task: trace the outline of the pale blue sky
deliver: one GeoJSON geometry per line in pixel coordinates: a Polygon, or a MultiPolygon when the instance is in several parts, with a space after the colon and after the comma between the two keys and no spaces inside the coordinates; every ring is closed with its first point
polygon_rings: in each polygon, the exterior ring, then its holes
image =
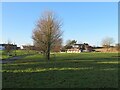
{"type": "Polygon", "coordinates": [[[63,25],[62,30],[64,31],[63,35],[63,39],[65,43],[67,39],[74,39],[78,41],[79,42],[85,43],[89,43],[91,45],[101,45],[101,40],[106,37],[110,37],[114,38],[115,42],[116,43],[117,43],[118,37],[118,3],[116,2],[102,2],[94,3],[96,2],[84,2],[86,3],[80,2],[73,3],[68,2],[58,3],[49,2],[49,3],[38,2],[32,3],[34,2],[24,2],[14,3],[10,2],[8,3],[2,3],[2,38],[3,43],[5,43],[9,40],[14,43],[14,42],[19,45],[28,44],[32,44],[32,40],[31,35],[32,37],[32,31],[35,27],[35,24],[37,20],[40,16],[43,11],[46,10],[51,10],[55,12],[62,20],[63,21],[63,25]]]}

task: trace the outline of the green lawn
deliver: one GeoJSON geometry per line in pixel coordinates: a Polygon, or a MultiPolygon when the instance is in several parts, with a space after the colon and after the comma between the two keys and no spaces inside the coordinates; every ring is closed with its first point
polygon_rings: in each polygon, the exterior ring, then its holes
{"type": "Polygon", "coordinates": [[[65,53],[61,54],[56,54],[56,56],[53,56],[52,54],[51,61],[45,61],[42,55],[35,55],[27,56],[24,58],[20,60],[17,60],[13,63],[3,64],[2,67],[3,76],[2,80],[3,84],[3,88],[117,88],[118,86],[118,54],[116,53],[86,53],[72,54],[67,54],[65,53]]]}

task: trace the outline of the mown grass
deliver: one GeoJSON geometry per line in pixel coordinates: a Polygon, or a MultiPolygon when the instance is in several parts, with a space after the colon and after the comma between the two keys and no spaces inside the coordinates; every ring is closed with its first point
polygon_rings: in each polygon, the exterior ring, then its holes
{"type": "Polygon", "coordinates": [[[91,53],[67,54],[68,53],[60,54],[59,53],[55,55],[56,56],[51,55],[51,61],[44,60],[44,58],[43,56],[38,54],[29,56],[27,56],[24,58],[20,60],[16,60],[15,62],[6,64],[3,64],[3,71],[2,69],[3,75],[2,81],[3,83],[3,88],[118,88],[118,54],[116,53],[91,53]]]}

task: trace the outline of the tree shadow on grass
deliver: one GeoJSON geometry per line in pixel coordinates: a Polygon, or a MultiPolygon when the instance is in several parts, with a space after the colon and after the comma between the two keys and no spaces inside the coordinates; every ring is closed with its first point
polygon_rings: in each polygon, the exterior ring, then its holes
{"type": "Polygon", "coordinates": [[[106,71],[103,70],[99,71],[100,70],[96,71],[87,69],[81,70],[68,70],[61,70],[57,69],[59,70],[52,70],[41,72],[15,72],[17,73],[9,72],[3,72],[3,79],[2,77],[3,83],[3,88],[76,88],[74,87],[81,88],[117,88],[117,73],[112,70],[106,71]]]}
{"type": "Polygon", "coordinates": [[[35,61],[31,62],[19,62],[13,63],[3,64],[2,66],[3,70],[13,70],[17,69],[18,70],[22,70],[20,69],[24,70],[28,68],[30,69],[28,70],[39,68],[37,69],[50,68],[65,68],[63,67],[70,68],[74,68],[89,67],[99,68],[104,67],[102,68],[106,67],[109,68],[109,67],[111,68],[116,67],[114,68],[118,67],[118,61],[116,60],[111,59],[110,61],[110,59],[106,60],[107,59],[101,60],[92,60],[94,59],[88,60],[82,60],[78,59],[78,60],[71,59],[71,60],[52,61],[42,61],[42,62],[40,61],[36,62],[38,61],[33,62],[35,61]]]}
{"type": "Polygon", "coordinates": [[[66,62],[90,62],[103,61],[118,61],[118,58],[117,57],[113,58],[110,57],[106,58],[66,58],[61,60],[61,59],[56,60],[58,59],[54,60],[51,61],[59,62],[63,62],[61,61],[66,62]]]}

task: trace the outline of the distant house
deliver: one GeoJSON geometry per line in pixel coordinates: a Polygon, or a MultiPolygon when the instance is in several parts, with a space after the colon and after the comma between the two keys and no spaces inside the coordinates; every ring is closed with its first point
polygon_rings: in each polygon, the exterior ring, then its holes
{"type": "Polygon", "coordinates": [[[67,53],[80,53],[81,52],[80,49],[80,44],[76,44],[72,45],[68,50],[67,48],[67,53]]]}
{"type": "Polygon", "coordinates": [[[8,45],[9,45],[12,50],[13,50],[17,49],[17,45],[9,44],[0,44],[0,50],[5,50],[8,45]]]}
{"type": "Polygon", "coordinates": [[[0,50],[5,50],[5,44],[0,44],[0,50]]]}
{"type": "Polygon", "coordinates": [[[77,44],[71,45],[73,46],[69,49],[67,49],[67,53],[74,53],[87,52],[91,52],[92,50],[92,46],[88,46],[90,45],[86,43],[82,44],[77,44]]]}

